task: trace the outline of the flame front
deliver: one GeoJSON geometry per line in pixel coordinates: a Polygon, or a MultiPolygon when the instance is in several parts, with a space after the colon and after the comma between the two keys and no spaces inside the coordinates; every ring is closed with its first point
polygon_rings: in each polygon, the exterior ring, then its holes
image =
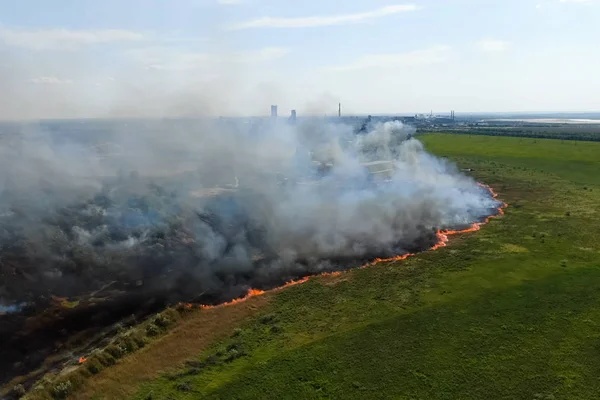
{"type": "MultiPolygon", "coordinates": [[[[504,209],[509,205],[503,202],[498,209],[496,215],[487,217],[484,221],[472,224],[469,228],[461,230],[438,230],[437,234],[438,242],[429,250],[434,251],[446,246],[449,240],[449,236],[454,235],[479,231],[481,227],[489,222],[493,218],[504,214],[504,209]]],[[[245,301],[252,297],[265,294],[265,290],[251,289],[244,297],[230,301],[216,306],[208,305],[200,305],[200,309],[210,309],[218,307],[234,305],[245,301]]],[[[362,269],[386,262],[394,262],[406,260],[408,258],[415,255],[415,253],[409,253],[389,258],[378,258],[360,267],[362,269]]],[[[290,281],[280,287],[273,289],[273,291],[285,289],[285,288],[305,283],[312,278],[308,276],[300,279],[290,281]]],[[[312,276],[323,277],[330,277],[339,276],[343,273],[340,271],[334,272],[326,272],[312,276]]],[[[498,196],[490,186],[484,184],[478,183],[478,185],[488,190],[495,200],[498,196]]]]}
{"type": "Polygon", "coordinates": [[[241,303],[249,299],[249,298],[265,294],[265,291],[257,289],[250,289],[247,294],[243,297],[241,298],[235,299],[231,301],[217,305],[200,305],[199,307],[202,309],[210,309],[218,307],[234,305],[235,304],[241,303]]]}
{"type": "Polygon", "coordinates": [[[79,364],[83,364],[87,359],[86,357],[80,357],[79,360],[79,364]]]}

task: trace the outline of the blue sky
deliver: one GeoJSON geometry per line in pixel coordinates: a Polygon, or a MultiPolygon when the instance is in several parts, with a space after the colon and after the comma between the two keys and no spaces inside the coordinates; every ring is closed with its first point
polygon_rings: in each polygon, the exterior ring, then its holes
{"type": "Polygon", "coordinates": [[[278,103],[283,114],[293,107],[300,113],[335,113],[339,100],[347,113],[404,113],[433,111],[590,111],[599,109],[600,33],[600,0],[429,0],[402,2],[387,0],[305,0],[301,2],[274,0],[0,0],[0,91],[5,94],[0,101],[0,119],[206,114],[217,115],[257,115],[269,113],[269,104],[278,103]]]}

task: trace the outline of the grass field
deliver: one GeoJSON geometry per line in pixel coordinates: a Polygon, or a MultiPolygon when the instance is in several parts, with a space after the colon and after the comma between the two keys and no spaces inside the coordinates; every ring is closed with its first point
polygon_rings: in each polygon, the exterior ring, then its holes
{"type": "Polygon", "coordinates": [[[239,305],[196,312],[171,333],[93,378],[73,397],[84,399],[284,399],[320,399],[324,398],[365,399],[597,399],[600,388],[600,143],[590,143],[479,136],[432,134],[420,138],[429,150],[456,162],[481,181],[491,185],[509,205],[504,217],[493,220],[478,232],[452,237],[450,245],[435,252],[425,252],[402,262],[386,263],[332,277],[310,279],[307,283],[257,297],[239,305]],[[206,329],[221,320],[217,335],[206,329]]]}

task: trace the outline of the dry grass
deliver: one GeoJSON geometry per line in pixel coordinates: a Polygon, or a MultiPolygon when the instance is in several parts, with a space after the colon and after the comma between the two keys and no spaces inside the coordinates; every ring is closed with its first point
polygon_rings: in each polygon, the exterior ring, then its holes
{"type": "Polygon", "coordinates": [[[141,350],[120,360],[116,365],[101,372],[92,379],[88,379],[83,386],[72,395],[70,399],[123,399],[131,396],[142,382],[156,377],[159,372],[178,367],[192,356],[198,354],[216,340],[231,333],[246,318],[253,315],[268,303],[270,295],[268,294],[260,297],[254,297],[243,303],[230,307],[220,307],[212,309],[199,311],[187,318],[174,328],[170,332],[141,350]]]}

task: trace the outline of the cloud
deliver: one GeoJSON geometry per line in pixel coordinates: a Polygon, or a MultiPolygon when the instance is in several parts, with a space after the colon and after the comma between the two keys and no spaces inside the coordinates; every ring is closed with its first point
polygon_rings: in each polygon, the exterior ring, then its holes
{"type": "Polygon", "coordinates": [[[144,35],[130,31],[117,29],[101,30],[84,30],[50,29],[29,30],[21,29],[12,29],[0,27],[0,41],[7,45],[11,46],[27,48],[35,50],[75,50],[85,46],[104,43],[119,42],[129,42],[144,40],[144,35]]]}
{"type": "Polygon", "coordinates": [[[57,85],[72,84],[73,82],[72,80],[68,79],[61,79],[54,77],[47,77],[43,76],[41,77],[33,78],[28,81],[35,84],[53,85],[57,85]]]}
{"type": "Polygon", "coordinates": [[[300,28],[319,27],[358,23],[404,12],[416,11],[419,8],[413,4],[405,4],[403,5],[393,5],[361,13],[326,16],[299,17],[295,18],[282,18],[264,17],[230,26],[228,30],[238,30],[258,28],[300,28]]]}
{"type": "Polygon", "coordinates": [[[446,58],[451,48],[447,46],[436,46],[432,48],[403,53],[373,54],[362,56],[350,64],[338,66],[327,67],[326,69],[332,71],[344,71],[365,69],[372,68],[387,68],[408,67],[432,64],[443,62],[446,58]]]}
{"type": "Polygon", "coordinates": [[[478,48],[485,52],[501,52],[507,50],[510,45],[508,42],[500,40],[490,39],[483,39],[477,43],[478,48]]]}
{"type": "Polygon", "coordinates": [[[228,53],[212,53],[192,52],[166,47],[150,47],[152,48],[137,49],[131,50],[127,53],[130,59],[136,63],[142,65],[146,70],[163,71],[181,71],[199,69],[209,69],[214,66],[218,66],[224,64],[239,64],[262,63],[271,61],[285,56],[291,51],[287,48],[277,47],[267,47],[257,50],[232,52],[228,53]]]}

